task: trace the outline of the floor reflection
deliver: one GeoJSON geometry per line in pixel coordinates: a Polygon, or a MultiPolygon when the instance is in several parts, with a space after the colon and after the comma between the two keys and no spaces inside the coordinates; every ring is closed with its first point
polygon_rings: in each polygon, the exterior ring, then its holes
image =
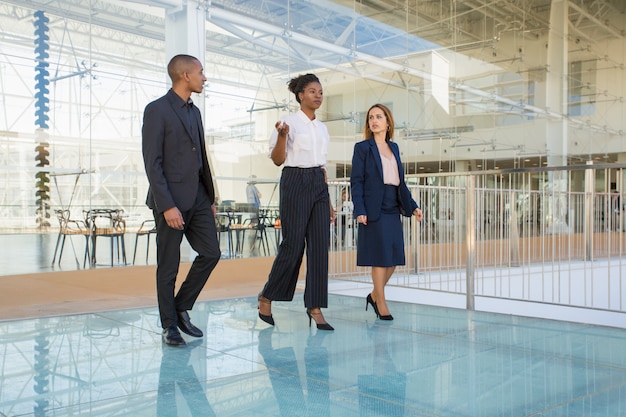
{"type": "Polygon", "coordinates": [[[383,323],[379,326],[372,326],[367,328],[367,334],[373,344],[373,349],[370,349],[372,362],[371,367],[371,373],[358,375],[358,391],[366,395],[359,396],[359,408],[361,416],[397,416],[402,415],[405,402],[406,382],[407,378],[406,373],[399,372],[391,356],[391,346],[393,342],[389,336],[390,323],[383,323]]]}
{"type": "Polygon", "coordinates": [[[162,346],[163,353],[159,371],[157,406],[157,417],[164,417],[180,416],[178,403],[184,402],[192,417],[211,417],[216,415],[208,401],[205,390],[198,377],[191,361],[192,354],[196,348],[202,347],[201,340],[195,340],[188,343],[186,348],[178,348],[166,346],[162,346]]]}
{"type": "Polygon", "coordinates": [[[330,416],[329,371],[328,350],[322,345],[324,339],[328,332],[318,332],[307,337],[307,344],[304,350],[305,388],[300,378],[301,373],[293,346],[274,348],[272,342],[273,327],[259,331],[258,339],[258,350],[268,368],[268,373],[281,416],[330,416]]]}
{"type": "Polygon", "coordinates": [[[331,295],[326,316],[336,328],[335,332],[321,332],[308,327],[299,302],[272,304],[277,326],[271,328],[258,320],[255,297],[200,302],[192,312],[192,318],[206,329],[204,339],[187,338],[186,348],[170,348],[162,345],[156,308],[121,310],[98,313],[0,322],[0,416],[61,417],[81,415],[99,417],[128,416],[138,417],[203,416],[231,417],[262,416],[307,416],[335,417],[378,416],[483,417],[538,415],[549,416],[619,416],[626,407],[626,338],[620,329],[393,302],[394,322],[384,323],[364,311],[362,298],[331,295]]]}

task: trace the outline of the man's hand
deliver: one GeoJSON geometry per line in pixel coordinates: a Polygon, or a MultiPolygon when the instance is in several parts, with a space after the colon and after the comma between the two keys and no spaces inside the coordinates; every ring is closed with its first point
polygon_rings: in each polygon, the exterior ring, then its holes
{"type": "Polygon", "coordinates": [[[176,206],[169,209],[163,212],[164,217],[168,226],[174,229],[180,230],[184,230],[184,221],[181,213],[176,206]]]}

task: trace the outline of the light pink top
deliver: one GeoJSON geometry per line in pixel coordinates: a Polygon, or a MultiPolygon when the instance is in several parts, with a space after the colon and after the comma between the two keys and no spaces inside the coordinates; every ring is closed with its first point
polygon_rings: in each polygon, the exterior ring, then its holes
{"type": "Polygon", "coordinates": [[[392,154],[391,158],[387,158],[381,154],[381,159],[383,170],[383,178],[384,184],[398,186],[400,182],[398,167],[397,162],[394,155],[392,154]]]}

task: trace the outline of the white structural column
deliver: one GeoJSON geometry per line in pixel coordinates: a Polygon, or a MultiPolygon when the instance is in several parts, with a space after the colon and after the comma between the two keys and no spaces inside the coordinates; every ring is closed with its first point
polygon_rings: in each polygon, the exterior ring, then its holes
{"type": "MultiPolygon", "coordinates": [[[[548,166],[567,166],[567,141],[568,127],[567,123],[568,105],[568,0],[553,0],[551,4],[550,21],[550,29],[548,37],[547,56],[547,69],[545,84],[545,106],[548,110],[563,115],[560,119],[554,118],[546,119],[546,142],[548,166]]],[[[569,228],[566,222],[567,206],[566,194],[567,190],[567,178],[565,172],[555,172],[548,175],[548,194],[545,200],[545,221],[548,233],[567,233],[569,228]]]]}
{"type": "MultiPolygon", "coordinates": [[[[196,2],[189,0],[184,2],[179,6],[165,9],[165,50],[167,63],[174,56],[180,54],[187,54],[198,58],[203,65],[205,61],[206,41],[206,23],[205,8],[196,2]]],[[[204,117],[204,95],[199,95],[192,98],[204,117]]]]}
{"type": "Polygon", "coordinates": [[[165,14],[166,55],[168,60],[172,57],[178,54],[188,54],[196,57],[202,62],[204,62],[206,48],[205,13],[205,8],[193,1],[188,1],[183,3],[180,7],[166,9],[165,14]]]}
{"type": "Polygon", "coordinates": [[[553,0],[551,5],[550,22],[550,29],[548,38],[547,57],[547,70],[545,86],[545,108],[565,116],[561,119],[548,119],[546,141],[548,166],[561,166],[567,164],[567,142],[568,86],[568,0],[553,0]]]}

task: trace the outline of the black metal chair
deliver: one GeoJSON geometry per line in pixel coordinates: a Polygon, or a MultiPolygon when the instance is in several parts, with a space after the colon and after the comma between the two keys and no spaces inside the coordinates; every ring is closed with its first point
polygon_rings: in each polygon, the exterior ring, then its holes
{"type": "Polygon", "coordinates": [[[276,253],[278,253],[278,249],[282,240],[282,227],[280,218],[280,214],[279,210],[264,210],[265,216],[265,220],[266,228],[272,228],[274,231],[275,243],[275,247],[276,253]]]}
{"type": "Polygon", "coordinates": [[[271,221],[264,210],[259,210],[257,215],[245,220],[244,222],[247,226],[248,229],[254,232],[254,238],[251,249],[253,249],[257,242],[259,242],[260,248],[265,256],[269,256],[269,243],[266,229],[271,226],[272,228],[271,221]]]}
{"type": "Polygon", "coordinates": [[[146,264],[148,264],[149,251],[150,243],[150,237],[152,234],[156,234],[156,223],[154,219],[149,219],[144,221],[143,221],[139,229],[137,230],[136,235],[134,251],[133,256],[133,265],[135,264],[138,242],[140,237],[146,237],[146,264]]]}
{"type": "Polygon", "coordinates": [[[250,231],[255,229],[255,225],[251,223],[251,218],[243,218],[250,212],[244,211],[234,211],[226,210],[229,217],[230,238],[234,247],[234,251],[230,257],[243,257],[246,232],[250,230],[250,231]]]}
{"type": "Polygon", "coordinates": [[[221,248],[221,236],[226,233],[228,241],[227,247],[228,249],[228,257],[230,257],[234,254],[233,249],[233,243],[231,227],[230,228],[232,217],[227,210],[226,212],[218,212],[215,219],[218,239],[218,244],[221,248]]]}
{"type": "Polygon", "coordinates": [[[126,259],[125,242],[124,237],[126,230],[126,223],[124,218],[122,209],[94,209],[86,211],[86,220],[91,230],[91,262],[92,266],[96,266],[96,245],[98,237],[106,237],[110,239],[111,257],[111,267],[114,263],[115,253],[115,248],[117,245],[117,257],[125,266],[127,263],[126,259]],[[120,256],[120,247],[121,249],[121,259],[120,256]]]}

